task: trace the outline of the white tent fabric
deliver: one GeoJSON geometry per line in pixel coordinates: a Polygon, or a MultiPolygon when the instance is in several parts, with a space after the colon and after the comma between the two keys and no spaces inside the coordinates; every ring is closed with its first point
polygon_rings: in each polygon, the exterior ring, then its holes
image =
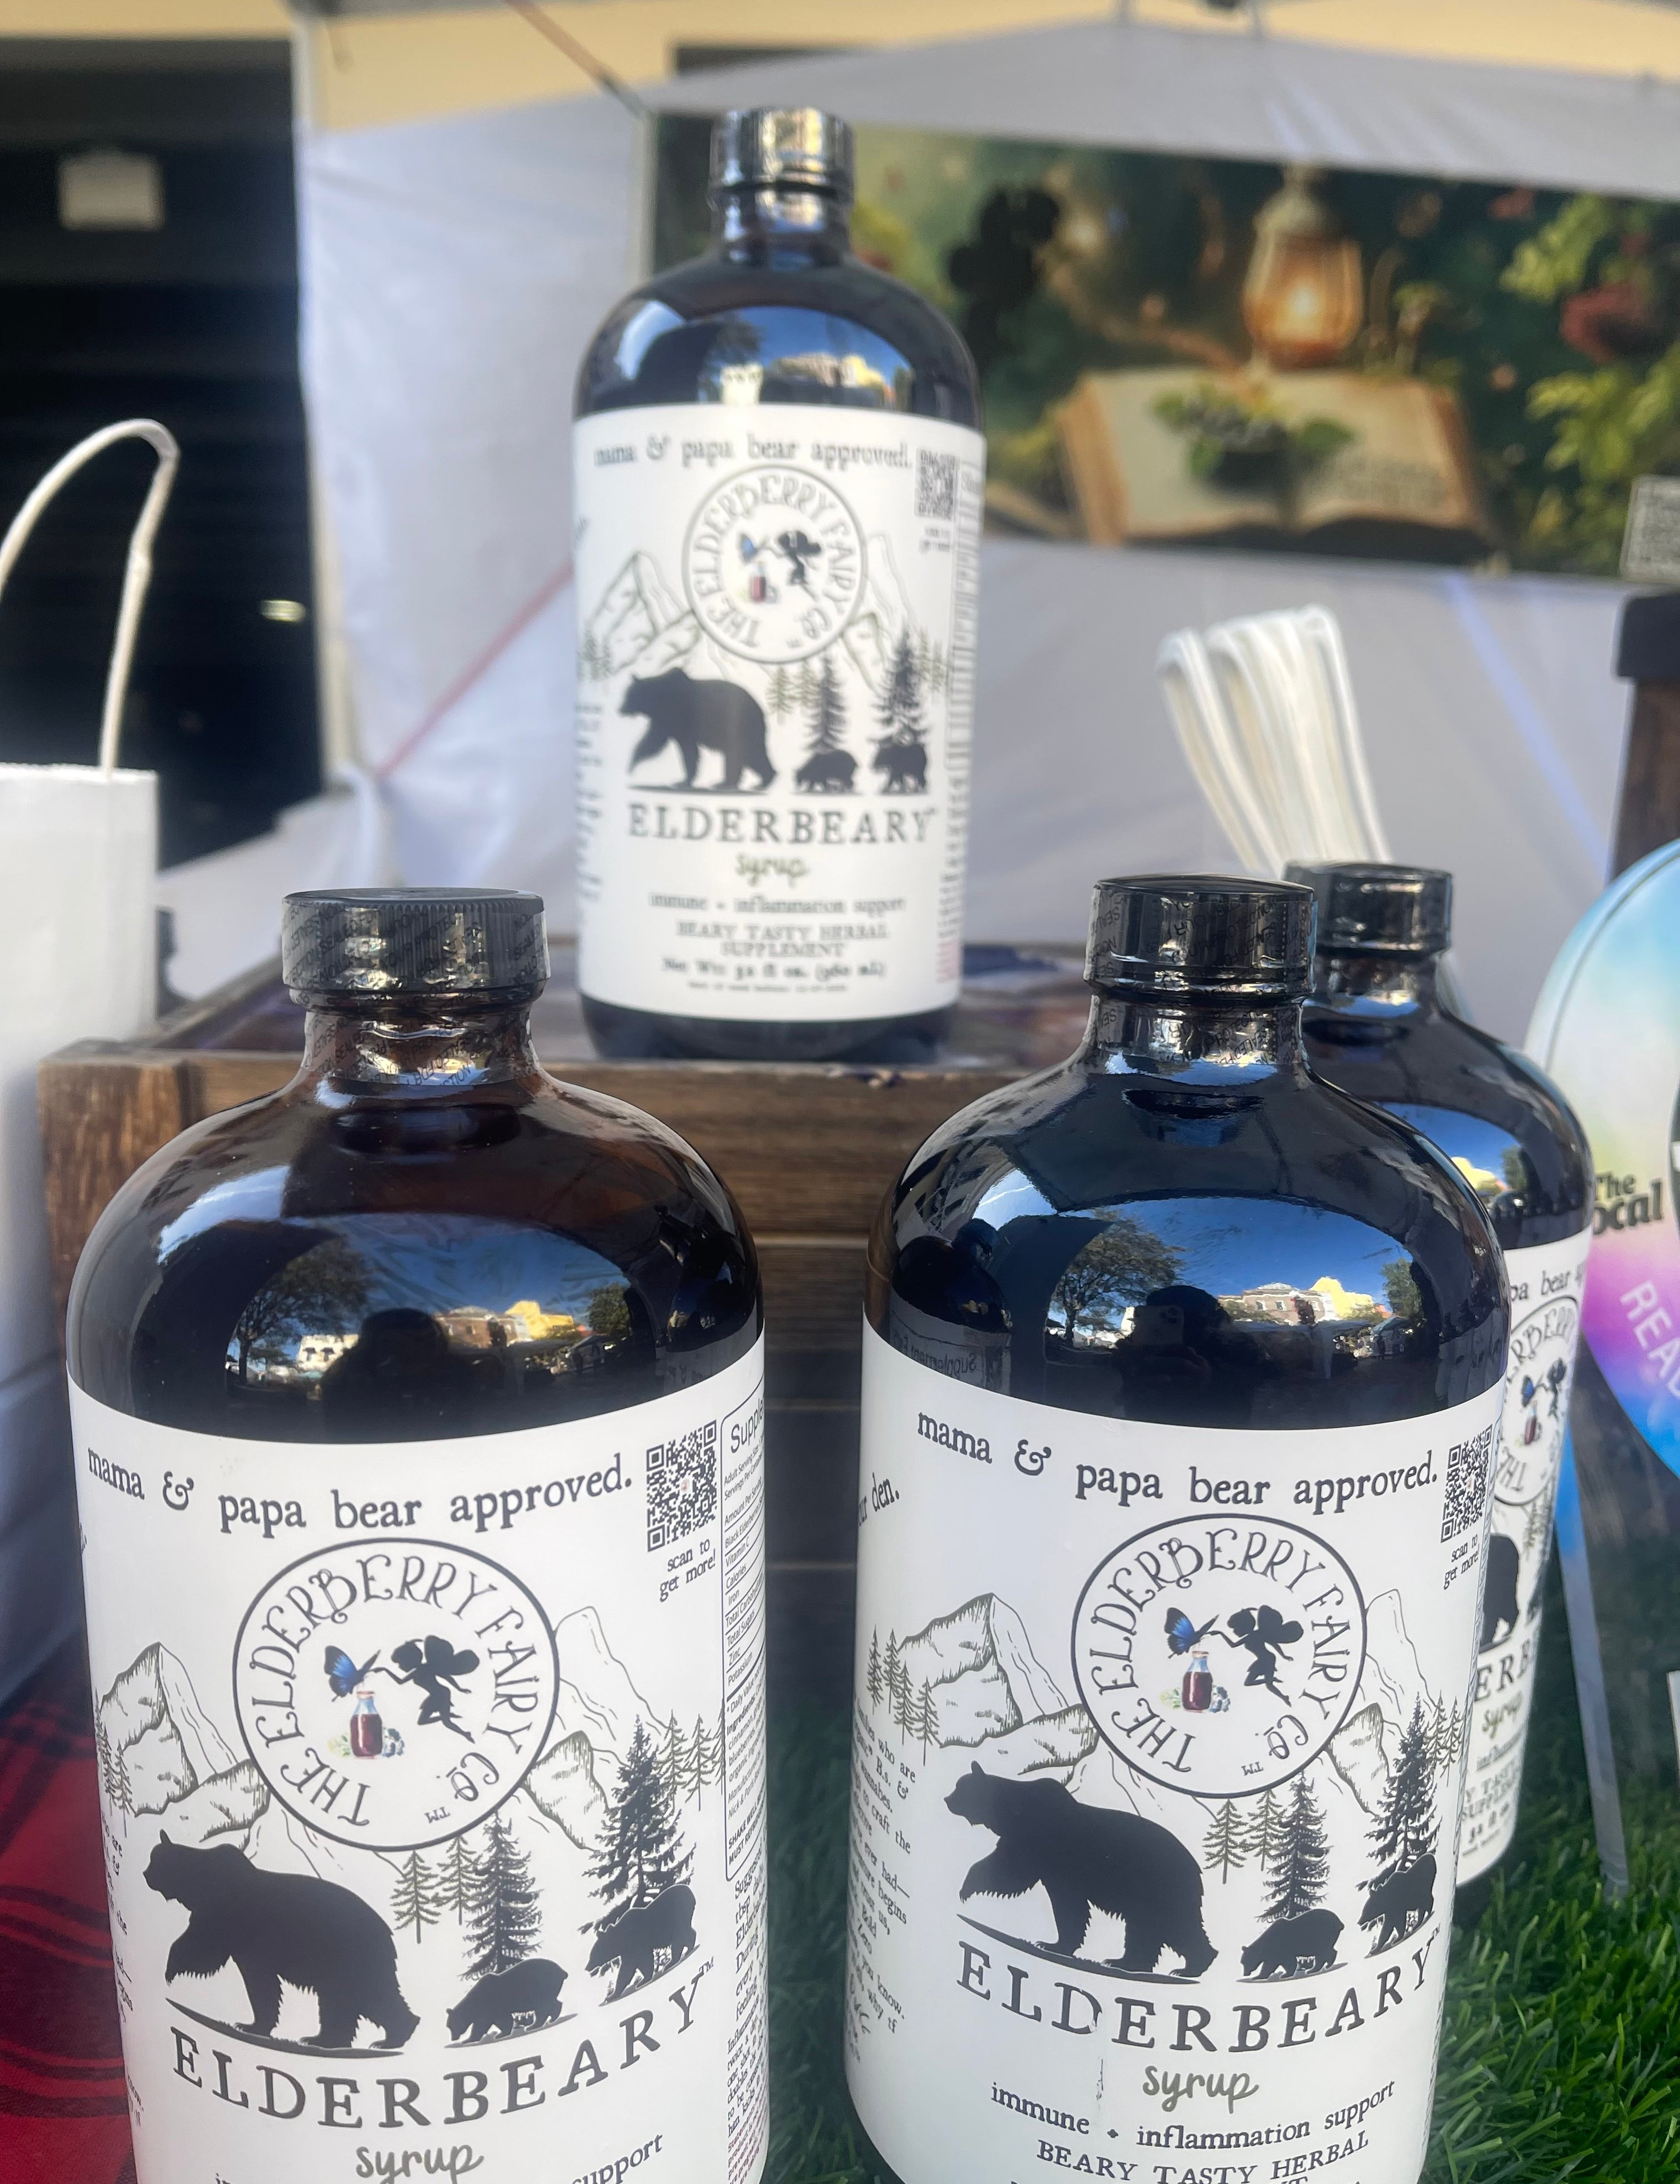
{"type": "MultiPolygon", "coordinates": [[[[562,927],[571,917],[568,422],[572,376],[590,332],[631,276],[642,148],[622,108],[597,98],[300,140],[307,384],[315,455],[337,544],[364,760],[388,805],[398,862],[409,880],[537,886],[562,927]]],[[[1169,629],[1317,599],[1343,620],[1382,810],[1399,855],[1453,866],[1460,881],[1460,963],[1470,1003],[1493,1028],[1518,1035],[1547,961],[1603,880],[1625,705],[1610,669],[1618,587],[1329,562],[990,542],[985,550],[968,931],[976,939],[1076,939],[1091,879],[1104,870],[1228,863],[1228,854],[1177,750],[1152,675],[1157,643],[1169,629]]],[[[1673,187],[1680,90],[1650,81],[1425,62],[1263,39],[1205,36],[1110,22],[908,49],[801,58],[652,86],[648,97],[676,107],[809,100],[864,120],[1660,193],[1673,187]]],[[[185,938],[201,978],[234,968],[198,929],[185,938]]],[[[204,875],[203,897],[236,884],[228,868],[204,875]]]]}

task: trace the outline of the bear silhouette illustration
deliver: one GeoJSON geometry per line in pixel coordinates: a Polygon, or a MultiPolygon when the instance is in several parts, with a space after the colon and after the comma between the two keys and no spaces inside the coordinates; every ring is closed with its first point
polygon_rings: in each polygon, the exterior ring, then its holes
{"type": "Polygon", "coordinates": [[[250,2010],[249,2031],[263,2038],[272,2035],[281,2012],[283,1982],[317,1997],[320,2030],[303,2044],[349,2049],[364,2018],[381,2030],[381,2048],[400,2048],[420,2022],[398,1990],[394,1939],[385,1920],[353,1891],[312,1875],[260,1869],[230,1844],[207,1849],[175,1844],[164,1832],[150,1856],[144,1879],[155,1892],[186,1907],[189,1924],[170,1946],[164,1978],[209,1977],[231,1960],[245,1984],[250,2010]]]}
{"type": "Polygon", "coordinates": [[[923,743],[913,738],[892,738],[877,743],[870,760],[872,767],[886,775],[882,785],[882,794],[921,793],[926,788],[926,754],[923,743]]]}
{"type": "Polygon", "coordinates": [[[1433,1908],[1437,1865],[1432,1854],[1426,1854],[1413,1864],[1384,1878],[1372,1886],[1359,1921],[1361,1930],[1376,1925],[1381,1928],[1370,1953],[1375,1955],[1395,1945],[1427,1919],[1433,1908]]]}
{"type": "Polygon", "coordinates": [[[502,1972],[486,1974],[447,2014],[446,2022],[451,2041],[477,2041],[514,2032],[518,2018],[531,2017],[538,2029],[557,2021],[560,2013],[559,1992],[567,1974],[551,1960],[531,1958],[502,1972]]]}
{"type": "Polygon", "coordinates": [[[619,709],[622,716],[644,716],[650,724],[631,756],[630,770],[658,755],[670,744],[676,744],[684,764],[684,786],[693,788],[701,752],[705,749],[720,752],[723,763],[722,792],[739,791],[743,771],[754,774],[756,789],[765,788],[776,778],[766,750],[765,715],[748,691],[725,680],[693,680],[682,669],[672,669],[657,677],[631,680],[619,709]]]}
{"type": "Polygon", "coordinates": [[[1123,1920],[1126,1946],[1116,1967],[1126,1971],[1153,1972],[1164,1950],[1176,1953],[1190,1977],[1204,1972],[1216,1956],[1202,1925],[1203,1875],[1192,1852],[1167,1829],[1133,1814],[1080,1804],[1061,1784],[1048,1780],[1025,1782],[987,1774],[976,1761],[958,1780],[945,1802],[955,1815],[999,1836],[998,1847],[971,1867],[959,1893],[963,1902],[976,1895],[1017,1897],[1041,1885],[1048,1894],[1056,1926],[1055,1950],[1076,1956],[1085,1941],[1093,1908],[1123,1920]]]}
{"type": "Polygon", "coordinates": [[[617,2001],[635,1985],[645,1985],[656,1975],[659,1955],[668,1954],[667,1970],[687,1957],[697,1945],[693,1920],[696,1901],[690,1887],[678,1883],[644,1904],[626,1908],[598,1932],[586,1968],[591,1973],[604,1972],[615,1962],[620,1966],[609,2000],[617,2001]]]}
{"type": "Polygon", "coordinates": [[[807,792],[823,794],[846,794],[853,791],[857,764],[850,754],[838,749],[815,751],[795,772],[796,786],[807,792]]]}
{"type": "Polygon", "coordinates": [[[1275,1921],[1242,1951],[1242,1968],[1244,1977],[1270,1977],[1326,1970],[1332,1968],[1343,1922],[1333,1914],[1321,1908],[1275,1921]]]}
{"type": "Polygon", "coordinates": [[[1478,1650],[1484,1653],[1509,1636],[1516,1626],[1519,1614],[1517,1591],[1521,1555],[1516,1540],[1496,1530],[1489,1537],[1483,1596],[1482,1628],[1478,1650]]]}

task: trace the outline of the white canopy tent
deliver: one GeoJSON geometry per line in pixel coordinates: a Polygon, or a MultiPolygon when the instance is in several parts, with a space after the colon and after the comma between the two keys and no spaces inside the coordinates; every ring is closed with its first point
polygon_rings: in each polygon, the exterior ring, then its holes
{"type": "MultiPolygon", "coordinates": [[[[178,976],[198,989],[260,950],[278,885],[378,878],[538,886],[564,927],[570,905],[569,404],[576,363],[595,324],[636,273],[645,158],[637,123],[613,97],[597,92],[375,128],[300,130],[307,394],[365,776],[362,805],[300,815],[283,838],[164,877],[184,932],[178,976]],[[368,823],[375,794],[389,826],[368,823]]],[[[1121,551],[993,540],[985,549],[969,930],[981,939],[1076,939],[1091,879],[1104,870],[1228,864],[1229,854],[1177,753],[1153,677],[1155,648],[1167,630],[1316,599],[1343,621],[1383,812],[1398,851],[1459,874],[1462,972],[1471,1005],[1490,1027],[1516,1036],[1551,953],[1603,883],[1626,700],[1611,674],[1616,585],[1213,553],[1121,551]]],[[[704,111],[742,103],[824,103],[859,121],[1646,193],[1680,195],[1680,83],[1669,75],[1575,72],[1399,54],[1302,37],[1306,4],[1292,8],[1288,38],[1214,33],[1115,18],[916,46],[793,58],[642,86],[648,103],[704,111]]]]}

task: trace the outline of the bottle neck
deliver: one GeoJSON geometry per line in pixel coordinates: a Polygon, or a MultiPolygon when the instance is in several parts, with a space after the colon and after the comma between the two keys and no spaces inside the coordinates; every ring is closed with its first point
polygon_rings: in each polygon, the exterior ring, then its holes
{"type": "Polygon", "coordinates": [[[327,1101],[376,1097],[439,1097],[491,1088],[533,1091],[545,1081],[532,1045],[529,1019],[532,994],[309,998],[300,1084],[308,1093],[327,1101]]]}
{"type": "Polygon", "coordinates": [[[1077,1057],[1085,1066],[1114,1074],[1136,1074],[1170,1079],[1180,1085],[1232,1086],[1304,1073],[1299,1000],[1207,995],[1168,999],[1099,991],[1093,1000],[1085,1041],[1077,1057]]]}
{"type": "Polygon", "coordinates": [[[785,262],[834,264],[850,254],[848,206],[837,197],[826,192],[782,187],[743,187],[722,192],[713,204],[713,233],[715,252],[725,259],[743,263],[785,262]]]}
{"type": "Polygon", "coordinates": [[[1438,1015],[1441,1009],[1437,986],[1439,956],[1434,954],[1405,956],[1370,953],[1320,951],[1315,961],[1312,1001],[1347,1013],[1378,1017],[1416,1017],[1438,1015]]]}

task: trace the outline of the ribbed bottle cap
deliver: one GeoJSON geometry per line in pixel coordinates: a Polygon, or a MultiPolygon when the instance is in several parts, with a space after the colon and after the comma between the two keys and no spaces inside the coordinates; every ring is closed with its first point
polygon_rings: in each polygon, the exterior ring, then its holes
{"type": "Polygon", "coordinates": [[[713,196],[739,187],[780,186],[826,192],[849,203],[853,195],[854,164],[853,132],[848,122],[815,109],[736,110],[725,114],[714,126],[711,144],[710,191],[713,196]]]}
{"type": "Polygon", "coordinates": [[[542,899],[530,893],[461,889],[314,890],[286,895],[282,913],[281,956],[284,981],[294,993],[384,994],[539,991],[549,970],[542,899]]]}
{"type": "Polygon", "coordinates": [[[1305,994],[1310,978],[1315,912],[1314,897],[1305,887],[1220,876],[1169,875],[1107,879],[1096,883],[1085,978],[1093,986],[1160,993],[1232,994],[1282,999],[1305,994]]]}
{"type": "Polygon", "coordinates": [[[1382,864],[1291,862],[1286,877],[1312,889],[1319,904],[1317,947],[1321,952],[1425,955],[1446,950],[1450,938],[1452,875],[1443,870],[1382,864]]]}

